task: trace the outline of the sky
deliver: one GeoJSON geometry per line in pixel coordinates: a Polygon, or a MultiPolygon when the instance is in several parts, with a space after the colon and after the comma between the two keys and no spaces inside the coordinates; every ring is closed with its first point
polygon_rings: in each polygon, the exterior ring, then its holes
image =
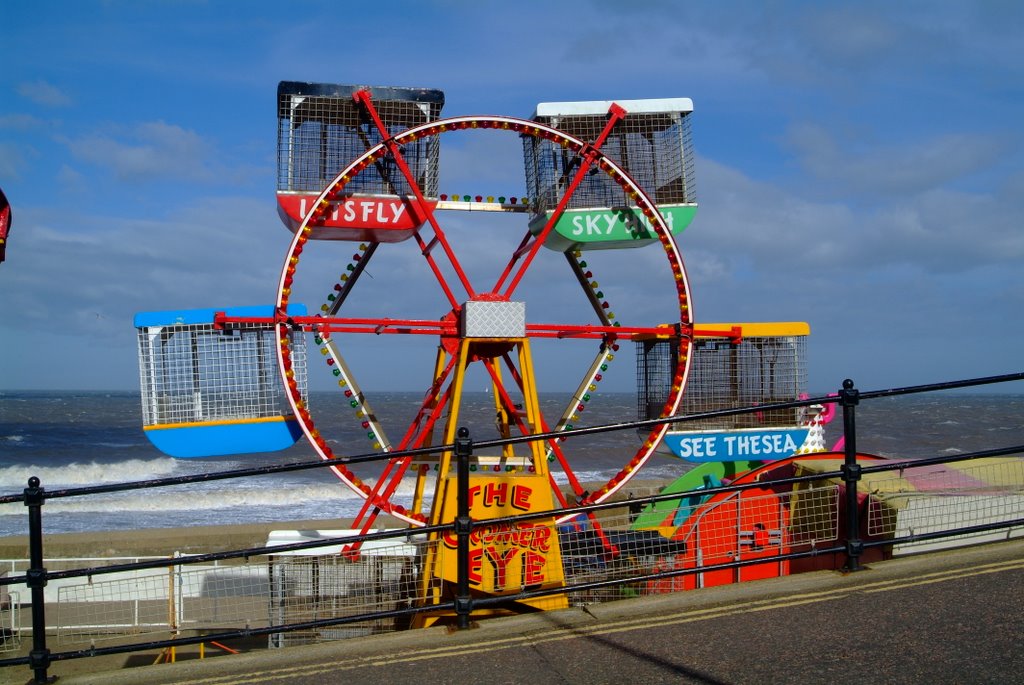
{"type": "MultiPolygon", "coordinates": [[[[699,322],[807,321],[810,325],[809,384],[813,391],[835,391],[849,377],[864,391],[1024,371],[1024,39],[1024,4],[1017,2],[739,2],[716,0],[521,2],[398,0],[383,4],[316,1],[5,0],[0,6],[0,185],[14,209],[6,262],[0,265],[0,389],[134,390],[139,386],[133,314],[142,311],[271,303],[290,236],[275,214],[276,90],[279,80],[440,88],[446,94],[443,115],[488,114],[529,117],[539,102],[691,97],[699,211],[679,240],[691,284],[694,317],[699,322]]],[[[442,143],[442,192],[522,196],[524,180],[514,141],[481,143],[473,138],[442,143]]],[[[411,241],[376,263],[356,309],[436,320],[446,309],[424,298],[437,290],[428,273],[410,266],[411,241]]],[[[656,247],[601,256],[615,307],[650,325],[660,322],[664,281],[647,277],[645,265],[660,258],[656,247]]],[[[412,354],[371,340],[352,344],[385,355],[358,371],[365,384],[387,390],[420,390],[432,367],[431,342],[412,354]]],[[[550,260],[536,269],[526,316],[531,322],[580,316],[565,279],[550,260]]],[[[523,233],[504,216],[494,227],[468,228],[468,218],[454,212],[449,224],[465,262],[475,267],[493,253],[508,255],[499,239],[523,233]]],[[[566,390],[579,379],[562,359],[537,372],[540,390],[566,390]]],[[[321,245],[309,264],[344,262],[349,245],[321,245]]],[[[609,389],[629,389],[634,378],[628,370],[609,389]]]]}

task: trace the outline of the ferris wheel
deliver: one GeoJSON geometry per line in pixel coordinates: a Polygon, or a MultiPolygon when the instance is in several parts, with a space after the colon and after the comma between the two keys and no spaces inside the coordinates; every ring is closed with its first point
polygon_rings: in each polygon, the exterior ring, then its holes
{"type": "MultiPolygon", "coordinates": [[[[439,505],[426,502],[427,482],[436,477],[439,496],[452,456],[443,452],[392,458],[375,478],[360,477],[339,458],[367,447],[333,442],[322,427],[342,412],[366,434],[369,446],[384,453],[452,444],[461,421],[471,374],[484,379],[499,437],[557,434],[580,426],[581,413],[600,398],[597,391],[611,374],[632,377],[634,369],[613,364],[620,347],[638,339],[673,339],[677,350],[655,416],[672,416],[680,406],[689,368],[692,322],[689,287],[682,257],[674,239],[695,213],[689,99],[542,103],[530,119],[501,116],[439,116],[445,99],[441,91],[283,82],[278,89],[278,210],[294,235],[285,252],[273,318],[278,365],[291,413],[312,449],[364,503],[357,522],[365,528],[382,512],[415,525],[441,520],[439,505]],[[441,192],[440,151],[468,135],[503,146],[522,144],[527,195],[454,195],[441,192]],[[373,406],[374,391],[363,380],[380,374],[361,367],[352,351],[397,343],[432,351],[419,379],[423,399],[404,417],[379,417],[373,406]],[[537,393],[544,381],[534,362],[539,346],[560,371],[579,379],[574,392],[556,413],[541,408],[537,393]],[[309,399],[304,367],[307,343],[296,349],[297,332],[306,334],[311,360],[319,357],[341,400],[323,408],[309,399]],[[667,317],[646,321],[643,308],[616,309],[613,292],[669,301],[667,317]],[[323,304],[304,315],[295,315],[297,294],[305,298],[319,287],[323,304]],[[609,255],[644,253],[632,271],[619,269],[609,255]],[[377,287],[385,277],[407,279],[401,295],[377,287]],[[411,494],[400,485],[415,479],[411,494]],[[599,261],[612,267],[598,274],[599,261]],[[403,257],[389,262],[389,252],[403,257]]],[[[581,475],[588,472],[587,455],[575,453],[573,438],[551,437],[472,455],[477,474],[528,474],[547,483],[556,506],[603,502],[623,487],[652,457],[668,426],[651,428],[613,476],[587,488],[581,475]]]]}

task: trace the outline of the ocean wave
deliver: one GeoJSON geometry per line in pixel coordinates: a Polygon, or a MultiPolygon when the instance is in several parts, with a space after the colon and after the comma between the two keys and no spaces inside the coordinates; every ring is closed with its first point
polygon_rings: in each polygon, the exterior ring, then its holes
{"type": "Polygon", "coordinates": [[[38,477],[44,487],[90,486],[103,483],[122,482],[171,476],[178,467],[176,462],[168,457],[156,459],[131,459],[112,463],[86,462],[73,462],[58,466],[50,466],[39,464],[31,464],[0,467],[0,488],[24,488],[29,477],[34,476],[38,477]]]}
{"type": "MultiPolygon", "coordinates": [[[[173,525],[188,525],[188,516],[182,516],[181,512],[203,512],[244,508],[255,511],[268,507],[291,509],[295,518],[316,518],[310,513],[334,512],[334,515],[350,515],[364,500],[341,482],[299,485],[284,483],[279,488],[267,487],[265,480],[261,487],[224,487],[223,483],[211,483],[160,489],[151,489],[86,497],[50,499],[45,506],[47,516],[62,514],[101,514],[114,512],[165,513],[174,514],[173,525]]],[[[395,496],[396,502],[408,504],[414,490],[414,479],[406,479],[400,484],[395,496]]],[[[20,503],[0,505],[0,516],[25,516],[25,506],[20,503]]],[[[428,502],[433,493],[427,492],[428,502]]]]}

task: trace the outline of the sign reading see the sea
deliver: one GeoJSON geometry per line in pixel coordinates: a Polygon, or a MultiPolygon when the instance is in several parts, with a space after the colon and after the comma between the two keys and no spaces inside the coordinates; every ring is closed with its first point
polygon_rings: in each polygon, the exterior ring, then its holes
{"type": "Polygon", "coordinates": [[[688,461],[707,462],[754,460],[776,460],[791,456],[801,447],[808,437],[809,429],[801,427],[784,429],[749,429],[697,432],[670,432],[665,435],[664,442],[676,456],[688,461]]]}
{"type": "MultiPolygon", "coordinates": [[[[474,523],[470,537],[469,576],[471,588],[479,592],[494,595],[518,593],[522,590],[564,586],[564,578],[558,537],[553,517],[514,523],[487,523],[491,519],[530,512],[551,510],[553,502],[550,486],[546,478],[534,475],[510,475],[478,476],[469,478],[470,516],[474,523]]],[[[440,539],[440,575],[446,582],[457,582],[457,535],[451,530],[440,539]]],[[[566,606],[564,595],[527,601],[532,606],[545,609],[559,608],[566,606]]],[[[456,513],[456,497],[447,497],[443,520],[454,520],[456,513]]],[[[446,483],[450,493],[455,491],[456,480],[453,475],[446,483]]]]}

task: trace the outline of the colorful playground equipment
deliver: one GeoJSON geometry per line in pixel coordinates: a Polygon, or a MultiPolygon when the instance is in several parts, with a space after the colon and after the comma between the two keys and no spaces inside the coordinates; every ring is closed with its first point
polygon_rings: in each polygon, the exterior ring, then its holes
{"type": "MultiPolygon", "coordinates": [[[[714,407],[743,406],[806,398],[805,324],[694,324],[688,280],[676,236],[693,220],[696,206],[690,99],[670,99],[540,103],[531,119],[492,115],[440,117],[445,98],[440,90],[283,82],[278,86],[278,213],[291,233],[272,306],[138,314],[137,321],[146,433],[156,446],[173,456],[186,457],[283,449],[301,436],[342,482],[365,501],[352,529],[369,531],[382,513],[413,526],[451,522],[455,517],[453,452],[441,449],[388,460],[375,478],[364,478],[340,462],[330,432],[337,412],[310,402],[307,346],[318,351],[343,408],[369,439],[365,445],[344,444],[346,452],[386,452],[453,444],[466,420],[465,392],[482,387],[493,400],[489,418],[499,438],[564,432],[577,425],[625,342],[635,342],[640,418],[664,418],[714,407]],[[457,148],[466,136],[476,149],[521,144],[526,174],[523,196],[442,194],[442,141],[457,148]],[[432,368],[424,369],[422,401],[404,418],[378,416],[359,361],[367,350],[433,341],[432,368]],[[573,369],[579,384],[559,416],[547,416],[541,409],[534,351],[541,346],[562,372],[573,369]],[[408,274],[407,292],[422,314],[397,316],[395,295],[374,288],[377,272],[408,274]],[[611,301],[627,290],[644,292],[644,306],[615,310],[611,301]],[[309,311],[297,301],[320,291],[323,304],[309,311]]],[[[813,435],[824,414],[816,411],[767,412],[719,425],[655,425],[640,436],[638,447],[606,481],[585,487],[587,443],[567,435],[472,453],[469,514],[477,522],[512,514],[603,502],[617,494],[665,445],[679,456],[725,472],[814,448],[813,435]]],[[[610,548],[619,548],[591,513],[582,524],[572,514],[498,529],[479,524],[471,552],[474,594],[497,595],[564,586],[566,551],[555,528],[573,520],[573,536],[610,548]]],[[[451,595],[456,561],[444,536],[433,536],[421,571],[420,600],[432,604],[451,595]]],[[[653,536],[672,546],[663,521],[645,512],[650,528],[625,534],[630,545],[653,536]]],[[[564,594],[522,602],[527,610],[566,606],[564,594]]],[[[424,615],[422,625],[445,617],[424,615]]]]}

